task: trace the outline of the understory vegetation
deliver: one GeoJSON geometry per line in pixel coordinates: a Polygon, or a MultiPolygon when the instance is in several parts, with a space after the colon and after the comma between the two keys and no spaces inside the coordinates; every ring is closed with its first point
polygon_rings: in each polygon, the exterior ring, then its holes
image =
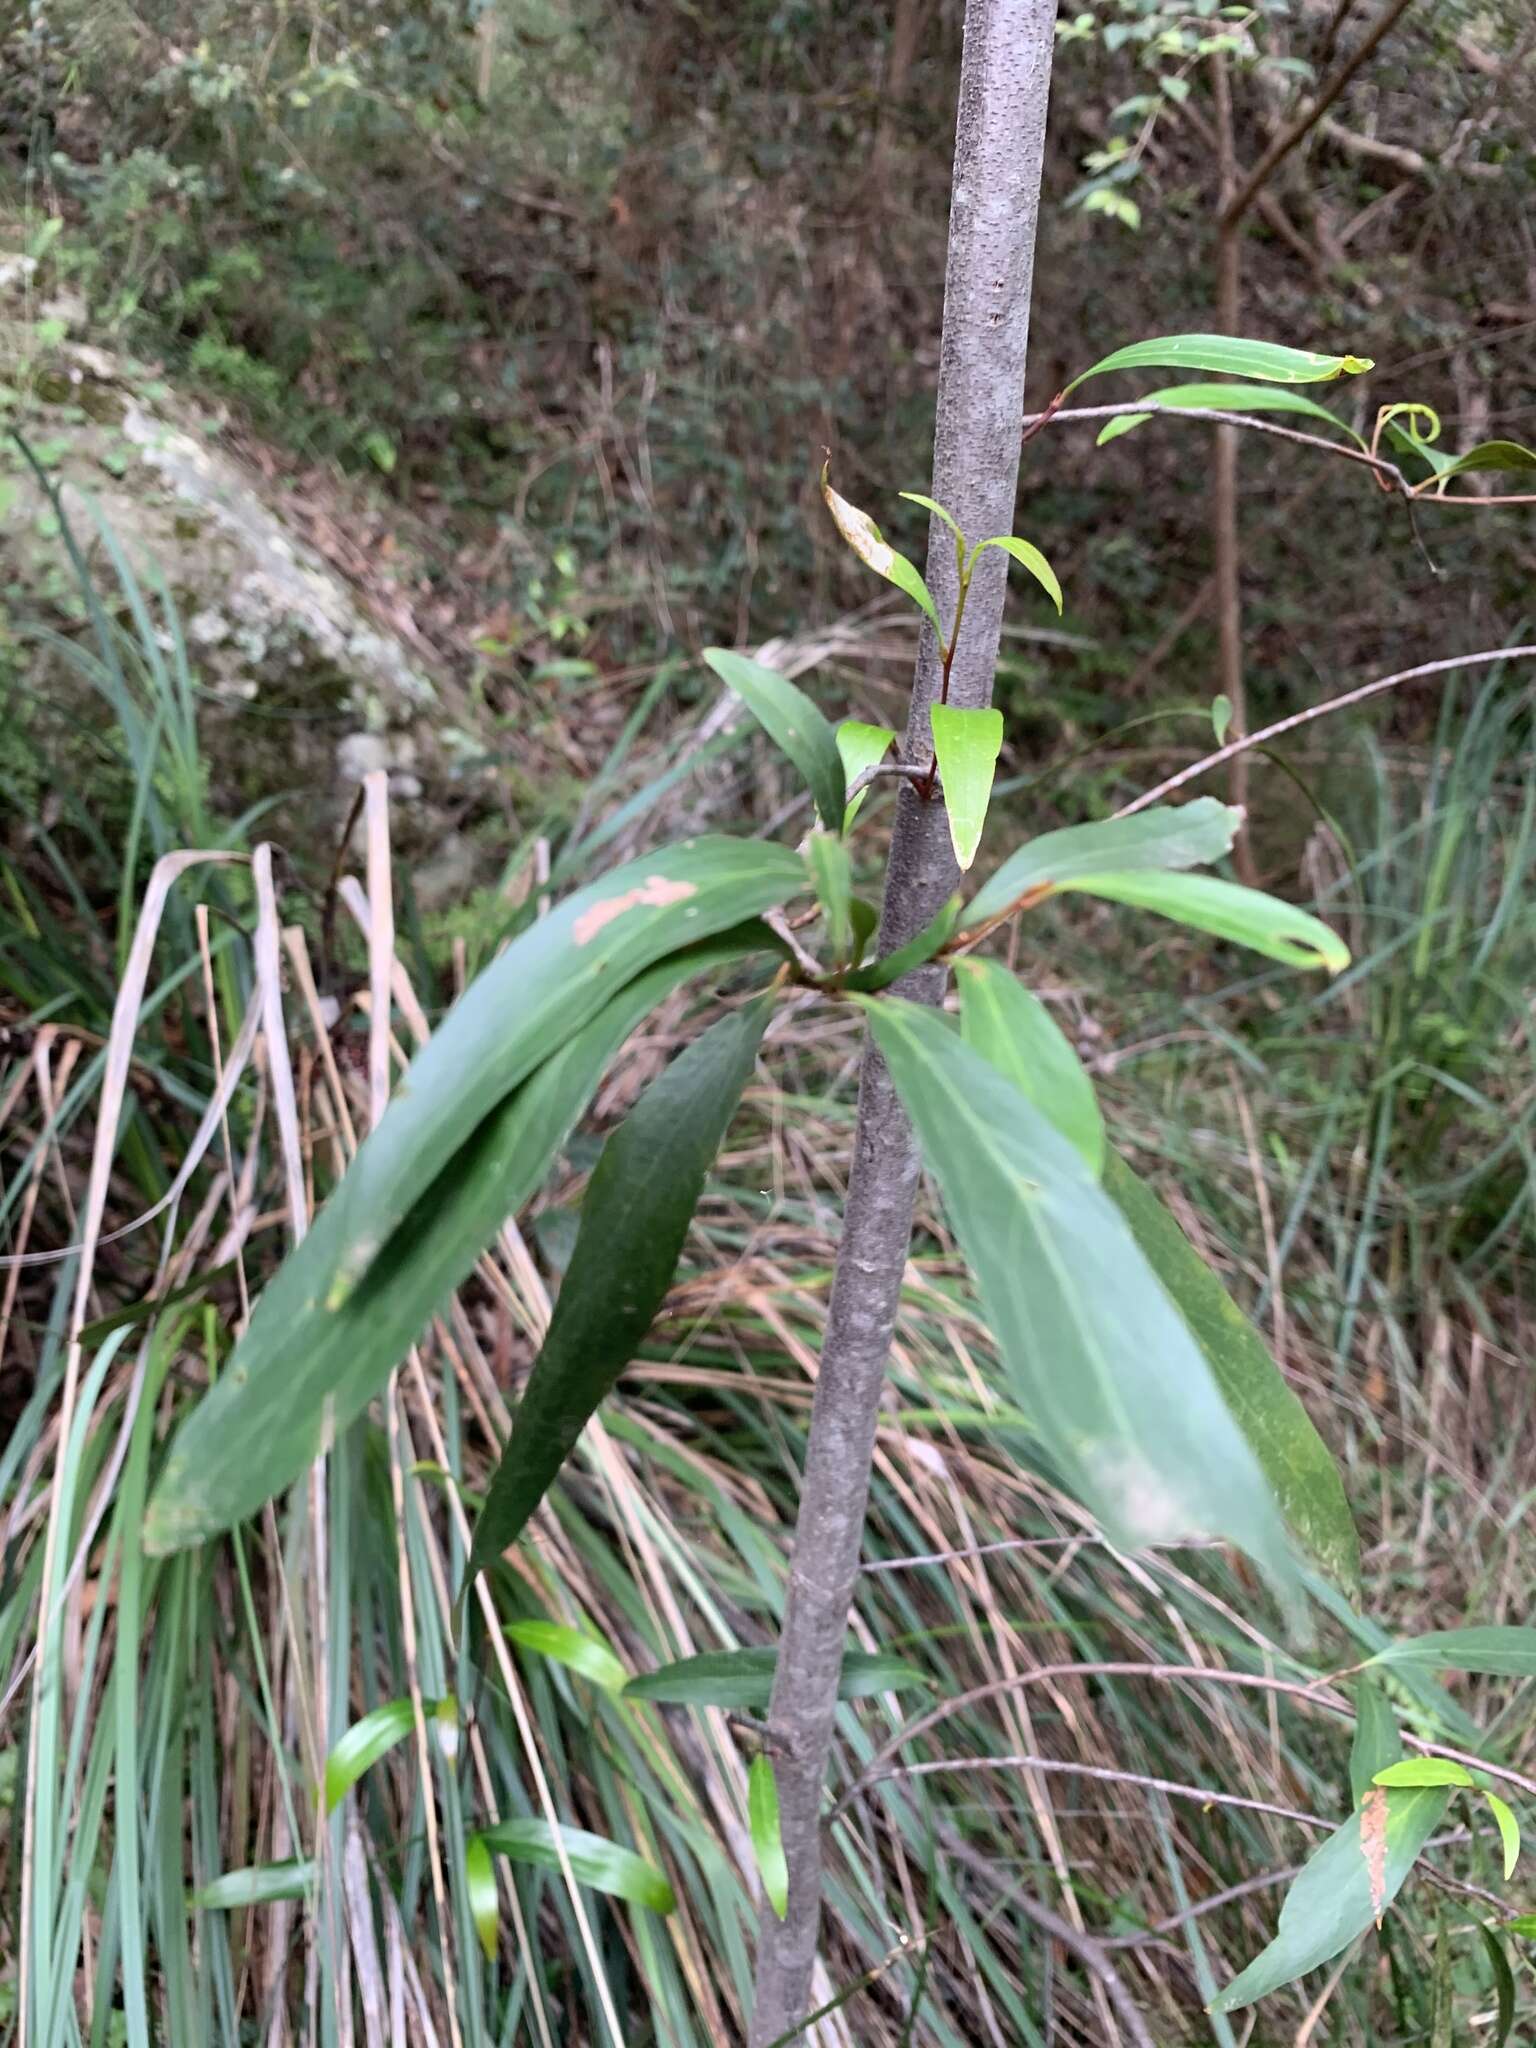
{"type": "MultiPolygon", "coordinates": [[[[241,703],[207,679],[194,613],[78,494],[51,498],[52,579],[0,600],[0,2039],[19,2039],[23,1941],[34,1958],[24,2048],[271,2043],[739,2043],[751,2003],[763,1832],[749,1808],[847,1184],[863,1017],[851,1004],[783,1003],[699,1203],[666,1305],[525,1535],[461,1601],[472,1533],[568,1265],[600,1148],[681,1046],[739,1007],[739,969],[661,997],[530,1194],[367,1412],[290,1492],[204,1547],[147,1557],[140,1533],[172,1434],[229,1364],[239,1326],[457,995],[568,892],[636,853],[701,830],[796,842],[815,822],[805,792],[701,657],[706,642],[749,647],[829,709],[899,727],[915,645],[910,615],[862,580],[821,510],[821,460],[915,552],[900,489],[928,483],[960,7],[587,7],[579,0],[143,10],[62,2],[6,25],[0,211],[28,265],[0,376],[14,477],[54,474],[37,411],[71,346],[112,350],[132,392],[172,385],[431,672],[449,760],[417,786],[293,786],[282,750],[253,789],[241,748],[325,710],[241,703]],[[766,1659],[735,1701],[626,1683],[686,1658],[754,1648],[766,1659]],[[99,1228],[81,1347],[69,1343],[81,1241],[99,1228]],[[449,837],[462,855],[446,892],[425,871],[449,837]],[[156,862],[200,857],[156,899],[156,862]]],[[[1519,2041],[1532,2008],[1536,1899],[1482,1808],[1458,1799],[1378,1934],[1249,2012],[1207,2010],[1273,1933],[1284,1888],[1356,1801],[1366,1715],[1350,1675],[1397,1639],[1529,1621],[1536,1463],[1535,665],[1515,657],[1419,680],[1255,750],[1244,792],[1257,877],[1341,935],[1351,963],[1326,982],[1080,894],[1046,900],[988,943],[1029,980],[1093,1079],[1112,1135],[1253,1320],[1336,1460],[1360,1540],[1359,1585],[1308,1570],[1313,1640],[1287,1631],[1249,1561],[1213,1543],[1119,1551],[1064,1489],[1012,1394],[951,1221],[926,1181],[901,1296],[848,1646],[886,1674],[839,1705],[818,1989],[825,2042],[971,2044],[1519,2041]]],[[[1444,448],[1534,437],[1536,42],[1521,6],[1433,0],[1388,38],[1254,217],[1246,328],[1373,351],[1376,375],[1329,401],[1353,429],[1406,390],[1441,413],[1444,448]]],[[[1222,741],[1206,424],[1155,420],[1095,451],[1095,427],[1058,421],[1026,445],[1023,503],[1066,588],[1064,614],[1010,613],[995,692],[1007,719],[986,854],[1106,817],[1222,741]]],[[[1249,727],[1416,663],[1536,640],[1536,511],[1391,498],[1361,469],[1255,437],[1242,444],[1241,545],[1249,727]]],[[[1117,0],[1061,21],[1036,284],[1031,403],[1122,338],[1213,325],[1214,114],[1190,16],[1117,0]]],[[[1536,1767],[1529,1669],[1385,1673],[1379,1698],[1420,1741],[1491,1763],[1529,1821],[1536,1767]]],[[[1244,14],[1236,133],[1252,161],[1358,28],[1351,8],[1244,14]]],[[[851,882],[878,901],[896,783],[870,786],[851,882]]]]}

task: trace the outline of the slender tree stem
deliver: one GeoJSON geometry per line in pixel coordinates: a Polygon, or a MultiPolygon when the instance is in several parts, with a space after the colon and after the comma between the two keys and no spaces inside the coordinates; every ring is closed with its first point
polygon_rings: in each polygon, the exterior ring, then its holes
{"type": "MultiPolygon", "coordinates": [[[[844,1225],[814,1401],[780,1649],[769,1717],[790,1885],[785,1919],[763,1907],[750,2044],[762,2048],[801,2025],[810,2003],[820,1917],[820,1820],[850,1603],[857,1574],[880,1394],[910,1242],[918,1169],[914,1138],[883,1064],[867,1043],[844,1225]]],[[[1055,0],[968,0],[962,63],[931,492],[970,534],[1010,532],[1016,495],[1031,286],[1056,9],[1055,0]]],[[[878,948],[887,955],[930,922],[956,884],[956,871],[944,812],[909,784],[898,795],[878,948]]],[[[965,639],[951,651],[949,699],[964,708],[990,702],[1006,583],[1006,557],[994,549],[974,566],[965,639]]],[[[911,761],[929,750],[929,708],[943,685],[941,650],[927,625],[921,633],[905,751],[911,761]]],[[[927,574],[942,617],[958,608],[960,583],[951,531],[935,517],[930,523],[927,574]]],[[[903,994],[933,1003],[943,990],[944,969],[929,967],[897,984],[903,994]]]]}
{"type": "MultiPolygon", "coordinates": [[[[1216,429],[1211,504],[1218,641],[1219,690],[1228,700],[1233,728],[1240,735],[1248,730],[1242,632],[1241,545],[1239,514],[1239,442],[1236,428],[1224,424],[1216,429]]],[[[1230,80],[1224,55],[1218,52],[1210,61],[1216,124],[1220,194],[1216,231],[1216,327],[1222,333],[1235,335],[1241,332],[1241,263],[1243,224],[1241,214],[1229,218],[1226,211],[1236,183],[1236,165],[1230,80]]],[[[1245,753],[1233,759],[1230,774],[1230,801],[1247,811],[1249,758],[1245,753]]],[[[1241,880],[1251,883],[1256,879],[1251,845],[1245,834],[1236,852],[1241,880]]]]}

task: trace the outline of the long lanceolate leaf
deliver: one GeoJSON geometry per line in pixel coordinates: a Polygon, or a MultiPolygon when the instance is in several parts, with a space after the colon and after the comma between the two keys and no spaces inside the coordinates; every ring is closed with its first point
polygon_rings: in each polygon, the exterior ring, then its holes
{"type": "Polygon", "coordinates": [[[475,1530],[468,1576],[472,1578],[518,1537],[596,1409],[630,1361],[668,1291],[705,1179],[751,1073],[771,1008],[767,995],[720,1020],[697,1038],[649,1088],[607,1143],[589,1184],[577,1240],[550,1326],[516,1415],[513,1431],[475,1530]]]}
{"type": "Polygon", "coordinates": [[[1440,1788],[1411,1788],[1393,1792],[1374,1786],[1356,1811],[1307,1861],[1286,1895],[1274,1940],[1212,2003],[1213,2011],[1228,2012],[1245,2006],[1331,1960],[1380,1920],[1445,1812],[1451,1793],[1440,1788]]]}
{"type": "Polygon", "coordinates": [[[1205,334],[1188,334],[1145,340],[1116,350],[1082,373],[1066,388],[1070,392],[1092,377],[1115,371],[1144,368],[1196,370],[1285,385],[1325,382],[1372,369],[1372,360],[1351,355],[1334,356],[1240,337],[1205,334]]]}
{"type": "MultiPolygon", "coordinates": [[[[772,1647],[750,1647],[730,1651],[706,1652],[675,1661],[629,1680],[623,1696],[659,1704],[759,1711],[768,1707],[778,1653],[772,1647]]],[[[921,1670],[891,1653],[847,1652],[842,1663],[838,1698],[852,1700],[929,1684],[921,1670]]]]}
{"type": "Polygon", "coordinates": [[[1352,1590],[1359,1584],[1359,1542],[1336,1467],[1301,1403],[1284,1380],[1260,1335],[1197,1252],[1168,1208],[1106,1143],[1103,1123],[1091,1083],[1074,1050],[1039,1001],[996,961],[962,960],[956,964],[964,1038],[1023,1093],[1080,1152],[1129,1225],[1137,1245],[1185,1323],[1269,1484],[1289,1526],[1327,1571],[1352,1590]]]}
{"type": "Polygon", "coordinates": [[[1177,870],[1214,863],[1230,850],[1242,820],[1242,811],[1209,797],[1178,805],[1157,806],[1128,817],[1065,828],[1029,840],[1002,865],[965,909],[962,926],[972,930],[1035,892],[1069,887],[1080,876],[1148,870],[1177,870]]]}
{"type": "MultiPolygon", "coordinates": [[[[1287,413],[1317,419],[1343,432],[1364,449],[1364,438],[1331,411],[1299,392],[1282,385],[1255,385],[1195,383],[1162,388],[1145,394],[1147,403],[1162,410],[1187,408],[1242,413],[1287,413]]],[[[1108,421],[1097,437],[1096,445],[1102,446],[1145,423],[1153,413],[1122,414],[1108,421]]]]}
{"type": "Polygon", "coordinates": [[[637,977],[490,1114],[421,1196],[363,1282],[337,1307],[329,1306],[318,1283],[306,1292],[284,1282],[326,1226],[329,1209],[269,1290],[231,1366],[179,1433],[150,1506],[144,1540],[153,1551],[178,1549],[238,1522],[302,1472],[330,1437],[360,1413],[444,1302],[469,1274],[504,1222],[531,1197],[623,1042],[655,1005],[688,977],[713,971],[769,943],[772,935],[755,923],[678,953],[637,977]],[[263,1311],[281,1287],[286,1315],[263,1311]]]}
{"type": "Polygon", "coordinates": [[[719,678],[731,688],[800,772],[812,794],[824,826],[835,835],[844,829],[845,769],[836,731],[813,701],[784,675],[750,658],[728,650],[709,647],[703,657],[719,678]]]}
{"type": "Polygon", "coordinates": [[[541,1818],[529,1817],[493,1823],[472,1839],[513,1861],[555,1871],[562,1871],[561,1851],[578,1882],[662,1914],[672,1912],[677,1901],[665,1876],[633,1851],[579,1828],[556,1826],[541,1818]]]}
{"type": "Polygon", "coordinates": [[[1184,1318],[1242,1432],[1262,1467],[1287,1522],[1309,1552],[1340,1583],[1352,1590],[1359,1586],[1359,1544],[1348,1502],[1333,1460],[1303,1406],[1278,1369],[1262,1337],[1188,1239],[1174,1215],[1116,1152],[1109,1152],[1104,1175],[1104,1186],[1126,1219],[1144,1256],[1184,1318]]]}
{"type": "Polygon", "coordinates": [[[1372,1658],[1370,1663],[1399,1670],[1454,1671],[1525,1678],[1536,1677],[1536,1628],[1518,1625],[1483,1625],[1430,1633],[1395,1643],[1372,1658]]]}
{"type": "Polygon", "coordinates": [[[1094,1513],[1114,1541],[1129,1549],[1204,1535],[1229,1540],[1247,1551],[1283,1590],[1295,1581],[1279,1515],[1268,1486],[1193,1340],[1087,1160],[1014,1085],[926,1008],[888,998],[863,1004],[969,1261],[1018,1400],[1065,1481],[1094,1513]]]}

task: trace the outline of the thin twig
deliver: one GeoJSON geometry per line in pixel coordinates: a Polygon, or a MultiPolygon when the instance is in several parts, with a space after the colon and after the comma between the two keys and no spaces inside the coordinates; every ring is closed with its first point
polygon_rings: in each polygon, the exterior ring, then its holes
{"type": "Polygon", "coordinates": [[[1119,818],[1134,815],[1244,751],[1265,744],[1312,721],[1360,703],[1409,681],[1507,660],[1536,658],[1536,645],[1526,644],[1437,659],[1378,679],[1290,715],[1252,733],[1232,741],[1150,789],[1114,815],[1119,818]]]}
{"type": "Polygon", "coordinates": [[[1319,435],[1246,414],[1212,408],[1160,405],[1150,402],[1124,401],[1104,405],[1048,409],[1040,414],[1026,415],[1022,423],[1027,435],[1049,421],[1063,423],[1102,421],[1133,415],[1167,416],[1244,428],[1337,456],[1372,470],[1390,487],[1409,497],[1415,490],[1397,466],[1385,457],[1319,435]]]}
{"type": "MultiPolygon", "coordinates": [[[[1056,1663],[985,1683],[942,1702],[902,1727],[879,1749],[835,1806],[830,1817],[834,1820],[908,1743],[959,1713],[1000,1695],[1054,1679],[1098,1677],[1137,1677],[1164,1682],[1196,1681],[1260,1690],[1293,1698],[1351,1720],[1355,1709],[1340,1694],[1324,1689],[1327,1680],[1307,1682],[1213,1667],[1121,1661],[1056,1663]]],[[[1439,1756],[1473,1766],[1510,1783],[1530,1797],[1536,1798],[1536,1782],[1505,1766],[1405,1733],[1404,1741],[1422,1754],[1439,1756]]]]}
{"type": "Polygon", "coordinates": [[[1323,117],[1408,8],[1413,0],[1390,0],[1379,19],[1347,60],[1324,82],[1315,98],[1306,103],[1290,124],[1279,132],[1223,206],[1219,221],[1227,227],[1240,221],[1280,164],[1323,117]]]}

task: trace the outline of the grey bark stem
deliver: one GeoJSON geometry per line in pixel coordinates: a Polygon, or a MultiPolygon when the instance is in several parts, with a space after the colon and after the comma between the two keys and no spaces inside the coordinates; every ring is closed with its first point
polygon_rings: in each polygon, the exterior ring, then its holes
{"type": "MultiPolygon", "coordinates": [[[[783,1921],[763,1907],[750,2048],[767,2048],[801,2023],[809,2006],[820,1919],[820,1821],[850,1604],[859,1561],[879,1403],[911,1235],[918,1171],[915,1140],[882,1062],[866,1042],[850,1183],[812,1415],[769,1725],[789,1877],[788,1911],[783,1921]]],[[[973,540],[1011,531],[1016,497],[1032,275],[1057,0],[968,0],[961,72],[931,490],[973,540]]],[[[887,954],[923,928],[958,882],[943,806],[908,784],[898,796],[878,945],[887,954]]],[[[1006,559],[991,549],[976,564],[948,695],[961,708],[990,702],[1006,587],[1006,559]]],[[[938,694],[942,667],[934,634],[922,627],[905,749],[909,761],[931,755],[928,708],[938,694]]],[[[942,618],[953,618],[958,591],[953,538],[937,520],[930,525],[927,576],[942,618]]],[[[943,992],[944,969],[925,969],[896,985],[905,996],[936,1003],[943,992]]]]}

